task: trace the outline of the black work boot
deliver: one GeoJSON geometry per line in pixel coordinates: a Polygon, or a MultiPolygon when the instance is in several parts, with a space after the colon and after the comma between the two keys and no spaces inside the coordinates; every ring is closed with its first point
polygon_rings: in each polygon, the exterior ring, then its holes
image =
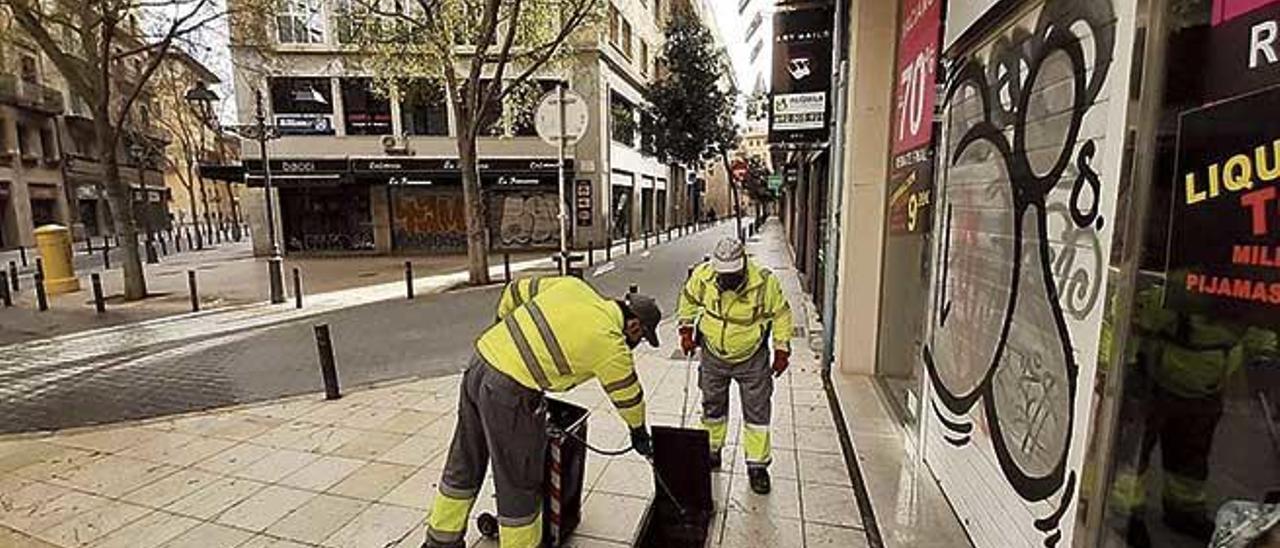
{"type": "Polygon", "coordinates": [[[763,495],[771,492],[771,481],[770,476],[766,468],[753,468],[748,468],[748,473],[750,486],[753,492],[763,495]]]}
{"type": "Polygon", "coordinates": [[[710,466],[712,470],[717,470],[721,468],[722,464],[722,460],[721,451],[717,450],[711,452],[710,457],[710,466]]]}
{"type": "Polygon", "coordinates": [[[1162,520],[1169,529],[1202,543],[1208,543],[1212,537],[1215,529],[1215,524],[1204,515],[1203,511],[1186,511],[1170,510],[1166,508],[1162,520]]]}

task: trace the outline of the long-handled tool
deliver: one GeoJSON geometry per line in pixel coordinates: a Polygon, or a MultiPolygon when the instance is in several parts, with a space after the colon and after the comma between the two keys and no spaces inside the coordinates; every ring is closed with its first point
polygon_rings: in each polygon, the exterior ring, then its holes
{"type": "MultiPolygon", "coordinates": [[[[592,446],[584,439],[571,432],[554,428],[549,428],[550,435],[567,437],[580,443],[591,452],[606,456],[619,456],[627,453],[633,450],[635,446],[630,446],[615,450],[607,450],[592,446]]],[[[681,515],[685,514],[684,508],[676,498],[658,470],[651,456],[644,456],[645,460],[648,462],[660,488],[665,492],[667,496],[673,503],[681,515]]]]}

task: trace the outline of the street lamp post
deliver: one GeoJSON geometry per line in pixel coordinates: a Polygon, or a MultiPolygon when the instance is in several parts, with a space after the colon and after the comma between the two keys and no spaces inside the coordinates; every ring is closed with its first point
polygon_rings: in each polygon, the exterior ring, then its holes
{"type": "Polygon", "coordinates": [[[270,284],[270,295],[272,304],[276,304],[285,302],[283,287],[282,260],[276,229],[273,192],[269,154],[267,144],[268,140],[274,137],[274,127],[266,124],[261,91],[256,91],[255,96],[255,125],[253,133],[256,141],[258,142],[263,170],[266,204],[267,229],[270,246],[270,256],[268,260],[270,284]]]}

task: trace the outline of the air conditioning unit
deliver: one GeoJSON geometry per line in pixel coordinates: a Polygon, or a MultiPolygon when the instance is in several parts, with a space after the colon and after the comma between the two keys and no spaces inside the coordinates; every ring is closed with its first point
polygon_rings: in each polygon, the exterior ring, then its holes
{"type": "Polygon", "coordinates": [[[392,155],[406,155],[411,153],[408,145],[408,141],[405,137],[401,136],[388,135],[383,137],[381,141],[386,153],[392,155]]]}

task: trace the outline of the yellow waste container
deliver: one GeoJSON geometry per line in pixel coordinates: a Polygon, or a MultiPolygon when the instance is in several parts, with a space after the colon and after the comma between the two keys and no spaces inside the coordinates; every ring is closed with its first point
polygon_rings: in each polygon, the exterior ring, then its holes
{"type": "Polygon", "coordinates": [[[46,225],[38,228],[34,231],[43,266],[45,291],[49,294],[53,295],[77,292],[80,288],[79,281],[75,274],[73,261],[71,235],[70,230],[66,227],[58,225],[46,225]]]}

